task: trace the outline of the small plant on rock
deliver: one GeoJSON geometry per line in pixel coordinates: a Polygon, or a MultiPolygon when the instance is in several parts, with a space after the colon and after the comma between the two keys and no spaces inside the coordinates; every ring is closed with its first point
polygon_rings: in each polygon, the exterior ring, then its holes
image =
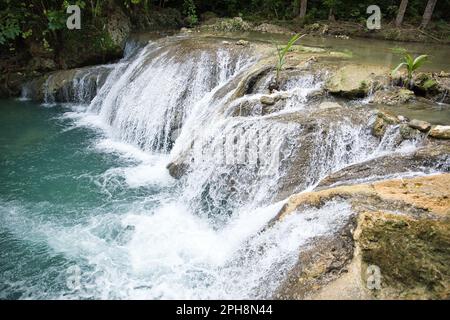
{"type": "Polygon", "coordinates": [[[286,62],[286,56],[289,51],[294,44],[301,38],[305,36],[305,35],[296,34],[289,40],[285,47],[281,48],[275,43],[277,51],[277,58],[278,58],[276,66],[276,72],[275,85],[278,89],[279,85],[279,81],[280,73],[282,69],[286,62]]]}
{"type": "Polygon", "coordinates": [[[412,79],[415,71],[421,67],[427,60],[428,59],[428,55],[421,55],[415,58],[412,57],[410,53],[404,52],[403,55],[403,62],[402,62],[392,71],[392,75],[394,75],[398,72],[400,68],[405,67],[406,67],[407,71],[407,84],[410,88],[412,85],[412,79]]]}

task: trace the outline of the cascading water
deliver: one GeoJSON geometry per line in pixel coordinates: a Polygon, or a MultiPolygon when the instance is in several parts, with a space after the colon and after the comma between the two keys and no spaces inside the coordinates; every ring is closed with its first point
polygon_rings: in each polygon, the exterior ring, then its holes
{"type": "MultiPolygon", "coordinates": [[[[70,88],[76,93],[65,97],[79,103],[63,115],[62,121],[71,121],[68,133],[87,126],[100,129],[90,145],[82,147],[84,151],[117,156],[121,160],[100,173],[84,173],[76,177],[77,183],[90,184],[107,200],[89,209],[81,207],[73,213],[77,218],[74,223],[67,215],[41,221],[34,216],[23,217],[28,208],[13,202],[3,203],[2,225],[7,227],[19,224],[20,228],[8,230],[8,235],[38,244],[36,260],[47,250],[52,257],[63,256],[64,260],[56,268],[60,274],[50,287],[38,276],[27,279],[30,289],[18,297],[62,298],[185,298],[270,298],[297,260],[299,249],[316,237],[329,234],[340,228],[353,213],[347,203],[331,203],[321,209],[308,209],[300,215],[292,215],[268,229],[267,224],[281,208],[287,195],[310,188],[326,175],[347,165],[365,160],[383,153],[399,151],[395,138],[399,128],[389,129],[381,140],[372,136],[367,128],[370,118],[364,111],[347,117],[345,108],[329,116],[326,110],[318,113],[308,105],[308,94],[321,88],[321,79],[306,75],[290,82],[282,88],[282,104],[270,114],[236,114],[232,111],[243,102],[259,103],[263,90],[236,98],[236,86],[258,59],[252,48],[225,45],[211,40],[204,42],[175,37],[153,42],[139,50],[131,50],[125,59],[116,64],[102,67],[109,70],[107,78],[97,82],[94,99],[87,80],[89,72],[77,75],[70,88]],[[169,176],[165,165],[177,161],[185,166],[181,179],[176,180],[169,176]],[[285,187],[293,184],[290,177],[296,177],[295,187],[285,187]],[[77,276],[82,278],[82,286],[77,286],[77,276]]],[[[5,291],[18,292],[21,285],[9,279],[5,291]]],[[[269,83],[270,75],[259,83],[263,87],[269,83]]]]}

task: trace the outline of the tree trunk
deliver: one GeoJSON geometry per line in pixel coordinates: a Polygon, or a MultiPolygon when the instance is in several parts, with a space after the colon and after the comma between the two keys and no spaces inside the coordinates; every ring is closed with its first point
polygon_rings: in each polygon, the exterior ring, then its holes
{"type": "Polygon", "coordinates": [[[428,0],[428,2],[423,15],[421,26],[419,27],[425,29],[430,21],[436,4],[437,2],[437,0],[428,0]]]}
{"type": "Polygon", "coordinates": [[[405,12],[408,4],[408,0],[402,0],[400,4],[397,16],[395,21],[395,25],[398,29],[400,27],[403,21],[405,12]]]}
{"type": "Polygon", "coordinates": [[[300,12],[299,17],[300,19],[304,19],[306,15],[307,4],[307,0],[300,0],[300,12]]]}
{"type": "Polygon", "coordinates": [[[330,8],[329,11],[328,20],[332,22],[336,21],[335,20],[335,17],[333,12],[333,8],[330,8]]]}

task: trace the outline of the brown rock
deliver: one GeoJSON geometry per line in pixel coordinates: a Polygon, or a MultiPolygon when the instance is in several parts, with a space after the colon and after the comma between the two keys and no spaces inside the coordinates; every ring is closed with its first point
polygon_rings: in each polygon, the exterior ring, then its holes
{"type": "Polygon", "coordinates": [[[291,197],[280,212],[277,219],[282,219],[289,214],[301,214],[303,207],[321,207],[330,201],[347,201],[358,215],[356,223],[350,221],[344,229],[339,231],[333,236],[317,239],[299,254],[299,262],[290,273],[287,280],[280,286],[278,298],[286,299],[448,299],[450,295],[450,273],[448,267],[450,256],[450,204],[449,197],[450,173],[416,178],[388,180],[370,184],[338,187],[319,191],[299,194],[291,197]],[[379,286],[372,288],[368,286],[368,266],[378,269],[381,275],[379,286]]]}
{"type": "Polygon", "coordinates": [[[437,126],[433,126],[429,132],[429,135],[432,137],[440,139],[450,139],[450,126],[446,126],[438,125],[437,126]]]}
{"type": "Polygon", "coordinates": [[[430,130],[431,126],[431,124],[425,121],[414,119],[407,124],[410,126],[410,127],[421,131],[424,132],[426,132],[430,130]]]}

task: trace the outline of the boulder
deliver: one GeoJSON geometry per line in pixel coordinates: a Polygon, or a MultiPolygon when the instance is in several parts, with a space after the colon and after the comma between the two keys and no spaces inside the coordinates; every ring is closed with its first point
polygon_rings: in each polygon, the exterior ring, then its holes
{"type": "Polygon", "coordinates": [[[396,116],[389,113],[385,111],[377,111],[376,117],[374,123],[373,121],[372,130],[372,134],[376,137],[381,137],[385,134],[386,129],[389,125],[398,124],[399,122],[398,118],[396,116]]]}
{"type": "Polygon", "coordinates": [[[274,96],[271,96],[265,95],[260,98],[260,102],[265,105],[271,105],[275,104],[276,101],[274,96]]]}
{"type": "Polygon", "coordinates": [[[275,297],[279,299],[448,299],[450,295],[450,273],[447,266],[450,258],[450,210],[449,193],[450,174],[442,174],[422,177],[381,181],[376,183],[337,187],[313,192],[306,192],[290,197],[270,226],[292,214],[302,214],[303,209],[314,207],[320,208],[327,204],[345,202],[349,203],[355,215],[349,217],[345,225],[326,237],[320,237],[300,250],[298,262],[278,289],[275,297]],[[380,273],[380,281],[373,286],[368,277],[373,274],[373,269],[380,273]]]}
{"type": "Polygon", "coordinates": [[[236,45],[245,46],[249,45],[249,41],[244,40],[240,39],[242,40],[238,40],[236,43],[236,45]]]}
{"type": "Polygon", "coordinates": [[[401,88],[393,88],[393,89],[377,91],[371,100],[371,103],[379,104],[392,105],[397,105],[406,103],[412,100],[415,96],[413,91],[407,89],[401,88]]]}
{"type": "Polygon", "coordinates": [[[331,94],[352,99],[366,97],[373,85],[377,82],[386,82],[385,75],[389,72],[386,68],[377,66],[363,65],[347,65],[337,70],[328,80],[325,85],[325,87],[331,94]]]}
{"type": "Polygon", "coordinates": [[[440,139],[450,139],[450,126],[436,125],[437,126],[433,126],[429,132],[429,136],[440,139]]]}
{"type": "Polygon", "coordinates": [[[410,126],[410,127],[421,131],[424,132],[426,132],[430,130],[431,126],[431,124],[425,121],[414,119],[407,124],[410,126]]]}

